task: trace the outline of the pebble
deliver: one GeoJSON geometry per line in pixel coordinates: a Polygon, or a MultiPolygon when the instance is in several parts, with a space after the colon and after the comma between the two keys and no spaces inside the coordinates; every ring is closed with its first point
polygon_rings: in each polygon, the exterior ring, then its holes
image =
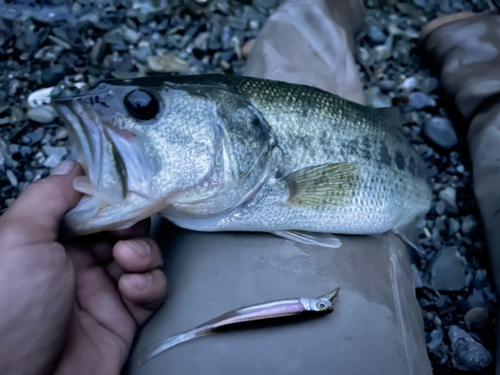
{"type": "Polygon", "coordinates": [[[147,61],[147,65],[150,70],[154,72],[160,73],[183,72],[188,71],[190,67],[188,62],[179,58],[171,54],[166,55],[156,56],[148,56],[147,61]]]}
{"type": "Polygon", "coordinates": [[[443,329],[440,327],[432,331],[430,334],[431,341],[427,343],[427,346],[430,351],[434,351],[435,350],[440,346],[443,341],[444,336],[443,329]]]}
{"type": "Polygon", "coordinates": [[[448,233],[450,237],[454,236],[457,232],[458,233],[461,227],[459,221],[454,218],[449,218],[448,225],[448,233]]]}
{"type": "Polygon", "coordinates": [[[122,32],[123,30],[123,37],[125,40],[126,41],[132,44],[134,44],[138,43],[141,37],[141,34],[127,27],[123,27],[122,32]]]}
{"type": "Polygon", "coordinates": [[[11,185],[15,187],[18,185],[18,181],[15,175],[12,171],[13,170],[8,169],[6,172],[6,174],[11,185]]]}
{"type": "Polygon", "coordinates": [[[450,150],[457,146],[458,142],[458,138],[451,122],[449,119],[441,117],[433,117],[426,121],[423,128],[424,135],[432,142],[439,147],[444,148],[442,149],[450,150]]]}
{"type": "Polygon", "coordinates": [[[483,307],[476,307],[471,309],[465,314],[464,319],[468,329],[480,330],[485,328],[489,320],[489,314],[487,310],[483,307]]]}
{"type": "Polygon", "coordinates": [[[462,371],[479,371],[485,368],[492,362],[493,358],[492,354],[481,344],[472,338],[467,332],[455,325],[451,325],[449,329],[448,334],[451,342],[452,354],[452,363],[455,368],[462,371]]]}
{"type": "Polygon", "coordinates": [[[423,288],[423,284],[420,272],[415,264],[412,264],[411,269],[412,269],[412,273],[414,285],[415,288],[418,289],[423,288]]]}
{"type": "Polygon", "coordinates": [[[432,260],[430,264],[427,272],[430,284],[439,291],[459,291],[464,289],[466,285],[466,277],[464,265],[458,256],[456,248],[445,248],[440,250],[432,260]]]}
{"type": "Polygon", "coordinates": [[[364,91],[366,105],[375,108],[386,108],[392,106],[392,101],[390,97],[386,95],[381,92],[380,88],[374,86],[364,91]]]}
{"type": "Polygon", "coordinates": [[[446,205],[446,209],[450,212],[456,215],[459,211],[458,210],[456,199],[456,191],[453,187],[448,187],[439,192],[439,198],[443,200],[444,201],[446,205]]]}
{"type": "Polygon", "coordinates": [[[57,116],[57,113],[53,107],[48,105],[41,106],[29,109],[27,113],[27,117],[31,120],[35,122],[44,124],[48,124],[53,122],[57,116]]]}
{"type": "Polygon", "coordinates": [[[55,65],[53,66],[48,68],[43,71],[41,76],[42,84],[45,86],[53,86],[57,84],[62,80],[63,80],[66,74],[66,69],[61,65],[55,65]]]}
{"type": "Polygon", "coordinates": [[[470,215],[468,215],[463,219],[462,223],[461,230],[464,235],[469,236],[475,231],[478,226],[478,224],[474,216],[470,215]]]}
{"type": "Polygon", "coordinates": [[[430,107],[435,107],[436,105],[436,101],[426,94],[421,92],[412,92],[409,97],[408,110],[419,110],[430,107]]]}
{"type": "Polygon", "coordinates": [[[139,44],[139,48],[135,51],[135,57],[139,62],[144,64],[147,63],[148,58],[152,53],[149,43],[145,43],[147,44],[139,44]]]}
{"type": "Polygon", "coordinates": [[[31,154],[32,152],[32,151],[31,147],[27,146],[22,146],[21,145],[20,152],[23,158],[31,154]]]}
{"type": "Polygon", "coordinates": [[[384,32],[378,27],[374,25],[370,25],[368,28],[368,38],[375,43],[380,44],[385,42],[386,38],[386,36],[384,32]]]}
{"type": "Polygon", "coordinates": [[[446,209],[445,203],[442,201],[438,201],[436,205],[436,206],[435,210],[438,215],[443,215],[446,209]]]}
{"type": "Polygon", "coordinates": [[[57,147],[43,146],[43,150],[47,156],[47,157],[43,164],[44,166],[49,168],[53,168],[61,162],[64,157],[68,154],[66,147],[57,147]]]}
{"type": "Polygon", "coordinates": [[[403,82],[401,86],[402,89],[406,90],[411,91],[415,89],[417,85],[417,82],[415,78],[413,77],[407,77],[403,82]]]}
{"type": "Polygon", "coordinates": [[[27,142],[25,143],[30,143],[31,145],[35,144],[39,142],[44,138],[45,134],[45,133],[43,128],[37,128],[31,133],[27,135],[27,142]]]}

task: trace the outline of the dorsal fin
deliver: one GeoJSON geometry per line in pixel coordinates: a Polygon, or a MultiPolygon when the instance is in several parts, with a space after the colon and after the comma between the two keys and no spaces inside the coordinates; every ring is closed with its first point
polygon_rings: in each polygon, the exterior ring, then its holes
{"type": "Polygon", "coordinates": [[[399,108],[395,107],[388,107],[386,108],[371,108],[372,115],[375,119],[381,123],[386,124],[391,128],[395,128],[399,129],[400,125],[400,112],[399,108]]]}

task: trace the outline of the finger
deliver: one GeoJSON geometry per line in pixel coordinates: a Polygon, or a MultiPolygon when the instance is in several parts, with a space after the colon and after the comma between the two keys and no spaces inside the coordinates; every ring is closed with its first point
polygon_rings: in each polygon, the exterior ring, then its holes
{"type": "Polygon", "coordinates": [[[113,249],[113,256],[117,263],[127,272],[135,273],[136,272],[146,272],[162,266],[163,264],[162,256],[159,248],[156,242],[151,239],[142,237],[128,240],[122,240],[116,243],[113,249]]]}
{"type": "Polygon", "coordinates": [[[27,187],[15,202],[11,205],[7,211],[0,219],[0,227],[6,231],[0,237],[2,241],[2,246],[18,246],[28,244],[50,242],[57,238],[60,221],[64,214],[76,206],[82,194],[73,188],[73,181],[75,177],[83,174],[83,168],[77,163],[70,161],[64,161],[54,168],[51,175],[27,187]]]}
{"type": "Polygon", "coordinates": [[[146,322],[156,310],[162,306],[165,300],[167,291],[167,281],[165,276],[161,270],[157,269],[147,273],[125,274],[119,279],[118,288],[123,298],[124,302],[137,323],[140,326],[146,322]]]}
{"type": "Polygon", "coordinates": [[[122,275],[123,275],[127,272],[123,269],[123,267],[119,265],[115,260],[108,265],[106,267],[106,271],[107,273],[113,281],[117,284],[122,275]]]}

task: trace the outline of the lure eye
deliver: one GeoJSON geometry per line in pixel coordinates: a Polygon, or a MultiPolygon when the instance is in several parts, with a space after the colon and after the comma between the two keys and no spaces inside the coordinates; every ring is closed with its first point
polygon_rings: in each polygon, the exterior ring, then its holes
{"type": "Polygon", "coordinates": [[[126,95],[124,103],[129,113],[134,117],[140,120],[150,120],[158,114],[159,110],[159,106],[158,102],[154,96],[147,92],[142,90],[135,90],[126,95]]]}
{"type": "Polygon", "coordinates": [[[322,302],[320,302],[317,304],[317,308],[322,311],[326,310],[327,308],[327,307],[326,303],[322,302]]]}

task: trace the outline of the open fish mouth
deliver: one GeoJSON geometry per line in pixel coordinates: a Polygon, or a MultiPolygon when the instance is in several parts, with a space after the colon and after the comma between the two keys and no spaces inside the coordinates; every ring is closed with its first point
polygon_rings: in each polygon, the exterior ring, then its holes
{"type": "Polygon", "coordinates": [[[146,215],[138,208],[150,205],[151,201],[146,188],[151,177],[151,168],[144,162],[146,158],[132,133],[107,122],[94,110],[91,97],[58,99],[54,106],[65,123],[68,133],[72,159],[80,163],[85,171],[85,175],[77,177],[74,181],[73,185],[76,190],[84,194],[76,207],[67,213],[64,219],[66,230],[78,234],[85,234],[98,231],[94,228],[105,229],[118,229],[130,226],[146,215]]]}
{"type": "Polygon", "coordinates": [[[85,168],[86,176],[82,176],[76,179],[74,185],[75,189],[87,195],[92,196],[100,201],[100,206],[107,204],[117,204],[124,200],[127,193],[127,174],[125,165],[122,157],[112,140],[108,128],[88,105],[74,100],[59,104],[58,109],[61,115],[66,121],[69,139],[74,158],[85,168]]]}

